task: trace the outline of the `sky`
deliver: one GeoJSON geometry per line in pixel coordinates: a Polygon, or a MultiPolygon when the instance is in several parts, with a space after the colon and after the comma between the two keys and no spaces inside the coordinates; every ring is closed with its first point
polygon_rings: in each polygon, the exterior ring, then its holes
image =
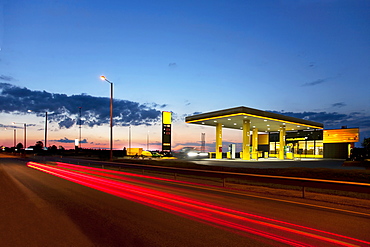
{"type": "MultiPolygon", "coordinates": [[[[114,84],[114,149],[121,149],[125,146],[160,149],[161,139],[161,111],[173,111],[172,148],[178,149],[184,146],[200,146],[202,133],[206,133],[206,145],[214,149],[215,131],[212,127],[196,126],[184,123],[185,116],[234,107],[244,106],[307,119],[323,123],[325,128],[360,127],[360,140],[370,137],[370,0],[219,0],[159,1],[91,0],[0,0],[0,145],[13,146],[15,129],[17,142],[23,142],[23,123],[27,123],[27,145],[31,145],[40,140],[44,142],[45,122],[45,112],[48,112],[47,144],[72,148],[81,131],[82,147],[109,148],[109,107],[110,85],[98,78],[103,75],[114,84]],[[81,122],[78,118],[81,106],[81,122]]],[[[223,143],[241,143],[240,131],[224,130],[223,143]]]]}

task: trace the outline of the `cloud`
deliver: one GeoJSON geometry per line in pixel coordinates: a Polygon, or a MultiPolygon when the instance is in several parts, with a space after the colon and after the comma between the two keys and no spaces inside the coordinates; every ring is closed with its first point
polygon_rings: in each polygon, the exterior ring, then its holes
{"type": "Polygon", "coordinates": [[[0,75],[0,80],[6,81],[11,82],[9,81],[14,81],[14,78],[10,76],[2,75],[0,75]]]}
{"type": "Polygon", "coordinates": [[[23,127],[19,126],[10,124],[12,125],[8,125],[0,124],[0,128],[3,128],[7,130],[10,129],[22,129],[25,127],[21,126],[23,127]]]}
{"type": "MultiPolygon", "coordinates": [[[[86,139],[84,139],[79,142],[81,143],[88,143],[86,139]]],[[[92,143],[92,142],[91,141],[91,143],[92,143]]]]}
{"type": "MultiPolygon", "coordinates": [[[[1,124],[0,123],[0,128],[3,128],[8,130],[11,129],[24,129],[24,124],[22,123],[16,123],[14,124],[7,125],[1,124]]],[[[36,126],[36,124],[26,124],[27,127],[31,127],[36,126]]]]}
{"type": "MultiPolygon", "coordinates": [[[[75,143],[75,140],[74,139],[72,140],[69,139],[65,137],[63,139],[55,140],[49,140],[53,142],[66,143],[75,143]]],[[[86,139],[82,140],[81,141],[80,143],[88,143],[86,139]]]]}
{"type": "Polygon", "coordinates": [[[61,126],[64,126],[65,128],[69,128],[73,126],[75,124],[75,120],[68,117],[65,118],[65,119],[59,122],[60,127],[61,126]]]}
{"type": "Polygon", "coordinates": [[[185,122],[185,118],[189,116],[197,115],[202,113],[204,112],[195,112],[188,114],[184,114],[178,115],[174,113],[173,114],[173,119],[174,123],[176,121],[185,122]]]}
{"type": "Polygon", "coordinates": [[[332,104],[332,107],[336,107],[340,108],[345,106],[347,105],[343,102],[340,102],[332,104]]]}
{"type": "Polygon", "coordinates": [[[62,143],[74,143],[75,141],[76,140],[71,140],[65,137],[63,139],[55,140],[48,140],[50,141],[62,143]]]}
{"type": "Polygon", "coordinates": [[[160,108],[162,109],[168,106],[167,104],[163,104],[151,103],[145,103],[145,104],[147,107],[160,108]]]}
{"type": "Polygon", "coordinates": [[[194,112],[190,114],[184,114],[183,116],[184,118],[188,116],[199,115],[197,114],[201,114],[204,112],[194,112]]]}
{"type": "Polygon", "coordinates": [[[336,112],[295,112],[273,111],[268,111],[275,113],[293,117],[304,119],[316,122],[323,123],[325,129],[330,129],[341,128],[342,126],[346,126],[349,128],[360,128],[361,140],[363,136],[364,137],[370,137],[370,116],[363,113],[358,112],[354,112],[347,114],[340,113],[336,112]]]}
{"type": "Polygon", "coordinates": [[[312,68],[316,67],[316,63],[314,62],[310,62],[308,66],[311,68],[312,68]]]}
{"type": "Polygon", "coordinates": [[[301,86],[312,86],[324,83],[325,82],[329,79],[326,78],[324,79],[320,79],[310,82],[305,83],[301,86]]]}
{"type": "Polygon", "coordinates": [[[334,76],[321,79],[316,80],[311,82],[307,82],[301,85],[304,86],[314,86],[320,84],[321,84],[330,80],[335,79],[339,77],[341,77],[341,73],[338,73],[338,74],[334,76]]]}
{"type": "MultiPolygon", "coordinates": [[[[109,106],[110,98],[92,96],[85,94],[69,96],[65,94],[55,93],[51,93],[44,91],[35,91],[25,88],[18,87],[8,83],[0,83],[0,105],[2,106],[0,112],[5,113],[20,114],[24,114],[29,110],[33,111],[29,114],[35,114],[38,116],[45,116],[45,112],[48,112],[48,121],[58,123],[60,128],[69,128],[76,124],[79,124],[79,107],[81,107],[81,124],[92,127],[110,123],[110,115],[109,106]]],[[[113,111],[114,125],[122,126],[135,125],[151,125],[156,123],[161,117],[161,112],[154,107],[162,108],[166,106],[153,103],[139,104],[141,103],[126,100],[114,99],[113,104],[113,111]]]]}
{"type": "Polygon", "coordinates": [[[333,123],[336,123],[346,121],[349,117],[350,116],[346,114],[342,114],[335,112],[305,112],[295,112],[275,111],[268,111],[270,112],[298,118],[312,121],[322,123],[325,125],[337,125],[333,123]]]}

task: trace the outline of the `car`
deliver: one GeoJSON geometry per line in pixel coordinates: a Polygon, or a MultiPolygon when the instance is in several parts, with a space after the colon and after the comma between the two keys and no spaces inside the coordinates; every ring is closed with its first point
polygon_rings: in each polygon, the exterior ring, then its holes
{"type": "Polygon", "coordinates": [[[178,153],[179,158],[192,159],[209,158],[207,157],[209,156],[207,152],[202,152],[198,150],[194,147],[185,147],[181,149],[180,149],[178,153]]]}
{"type": "Polygon", "coordinates": [[[158,151],[145,150],[141,152],[141,157],[158,158],[164,157],[162,156],[164,155],[158,152],[160,151],[158,151]]]}
{"type": "Polygon", "coordinates": [[[161,157],[164,156],[160,153],[158,152],[160,151],[150,151],[152,155],[152,157],[161,157]]]}
{"type": "Polygon", "coordinates": [[[142,151],[141,154],[141,156],[146,157],[152,157],[153,156],[151,152],[149,151],[142,151]]]}

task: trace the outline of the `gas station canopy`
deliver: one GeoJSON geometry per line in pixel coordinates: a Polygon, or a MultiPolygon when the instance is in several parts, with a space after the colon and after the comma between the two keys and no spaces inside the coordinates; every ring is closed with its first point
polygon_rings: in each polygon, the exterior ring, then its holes
{"type": "Polygon", "coordinates": [[[215,126],[219,123],[222,124],[222,128],[242,129],[243,124],[243,120],[249,120],[251,128],[257,128],[261,132],[274,132],[279,131],[279,128],[284,124],[286,131],[292,131],[312,129],[323,129],[323,124],[307,120],[264,111],[259,110],[241,106],[243,107],[239,107],[216,111],[189,116],[185,118],[186,123],[205,125],[210,126],[215,126]]]}

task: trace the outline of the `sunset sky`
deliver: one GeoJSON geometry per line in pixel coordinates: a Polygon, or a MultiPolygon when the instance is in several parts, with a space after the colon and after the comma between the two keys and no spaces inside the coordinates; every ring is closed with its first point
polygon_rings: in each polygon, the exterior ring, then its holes
{"type": "MultiPolygon", "coordinates": [[[[185,124],[184,117],[192,114],[242,106],[275,112],[323,123],[325,128],[360,127],[360,139],[370,136],[370,1],[366,0],[222,0],[156,1],[140,0],[136,1],[114,0],[1,0],[0,8],[0,145],[13,146],[14,126],[17,131],[17,142],[23,142],[23,124],[11,125],[11,122],[27,123],[27,145],[33,145],[38,140],[44,141],[45,111],[49,114],[48,133],[48,144],[73,148],[75,139],[79,137],[79,106],[82,114],[82,147],[109,148],[109,105],[110,85],[98,78],[102,74],[114,83],[114,148],[121,149],[127,147],[130,133],[133,147],[159,149],[161,140],[160,113],[164,111],[173,111],[173,134],[172,145],[175,150],[183,146],[199,146],[202,132],[206,133],[207,145],[214,149],[215,131],[212,127],[202,127],[185,124]]],[[[241,143],[241,131],[224,130],[224,143],[241,143]]]]}

